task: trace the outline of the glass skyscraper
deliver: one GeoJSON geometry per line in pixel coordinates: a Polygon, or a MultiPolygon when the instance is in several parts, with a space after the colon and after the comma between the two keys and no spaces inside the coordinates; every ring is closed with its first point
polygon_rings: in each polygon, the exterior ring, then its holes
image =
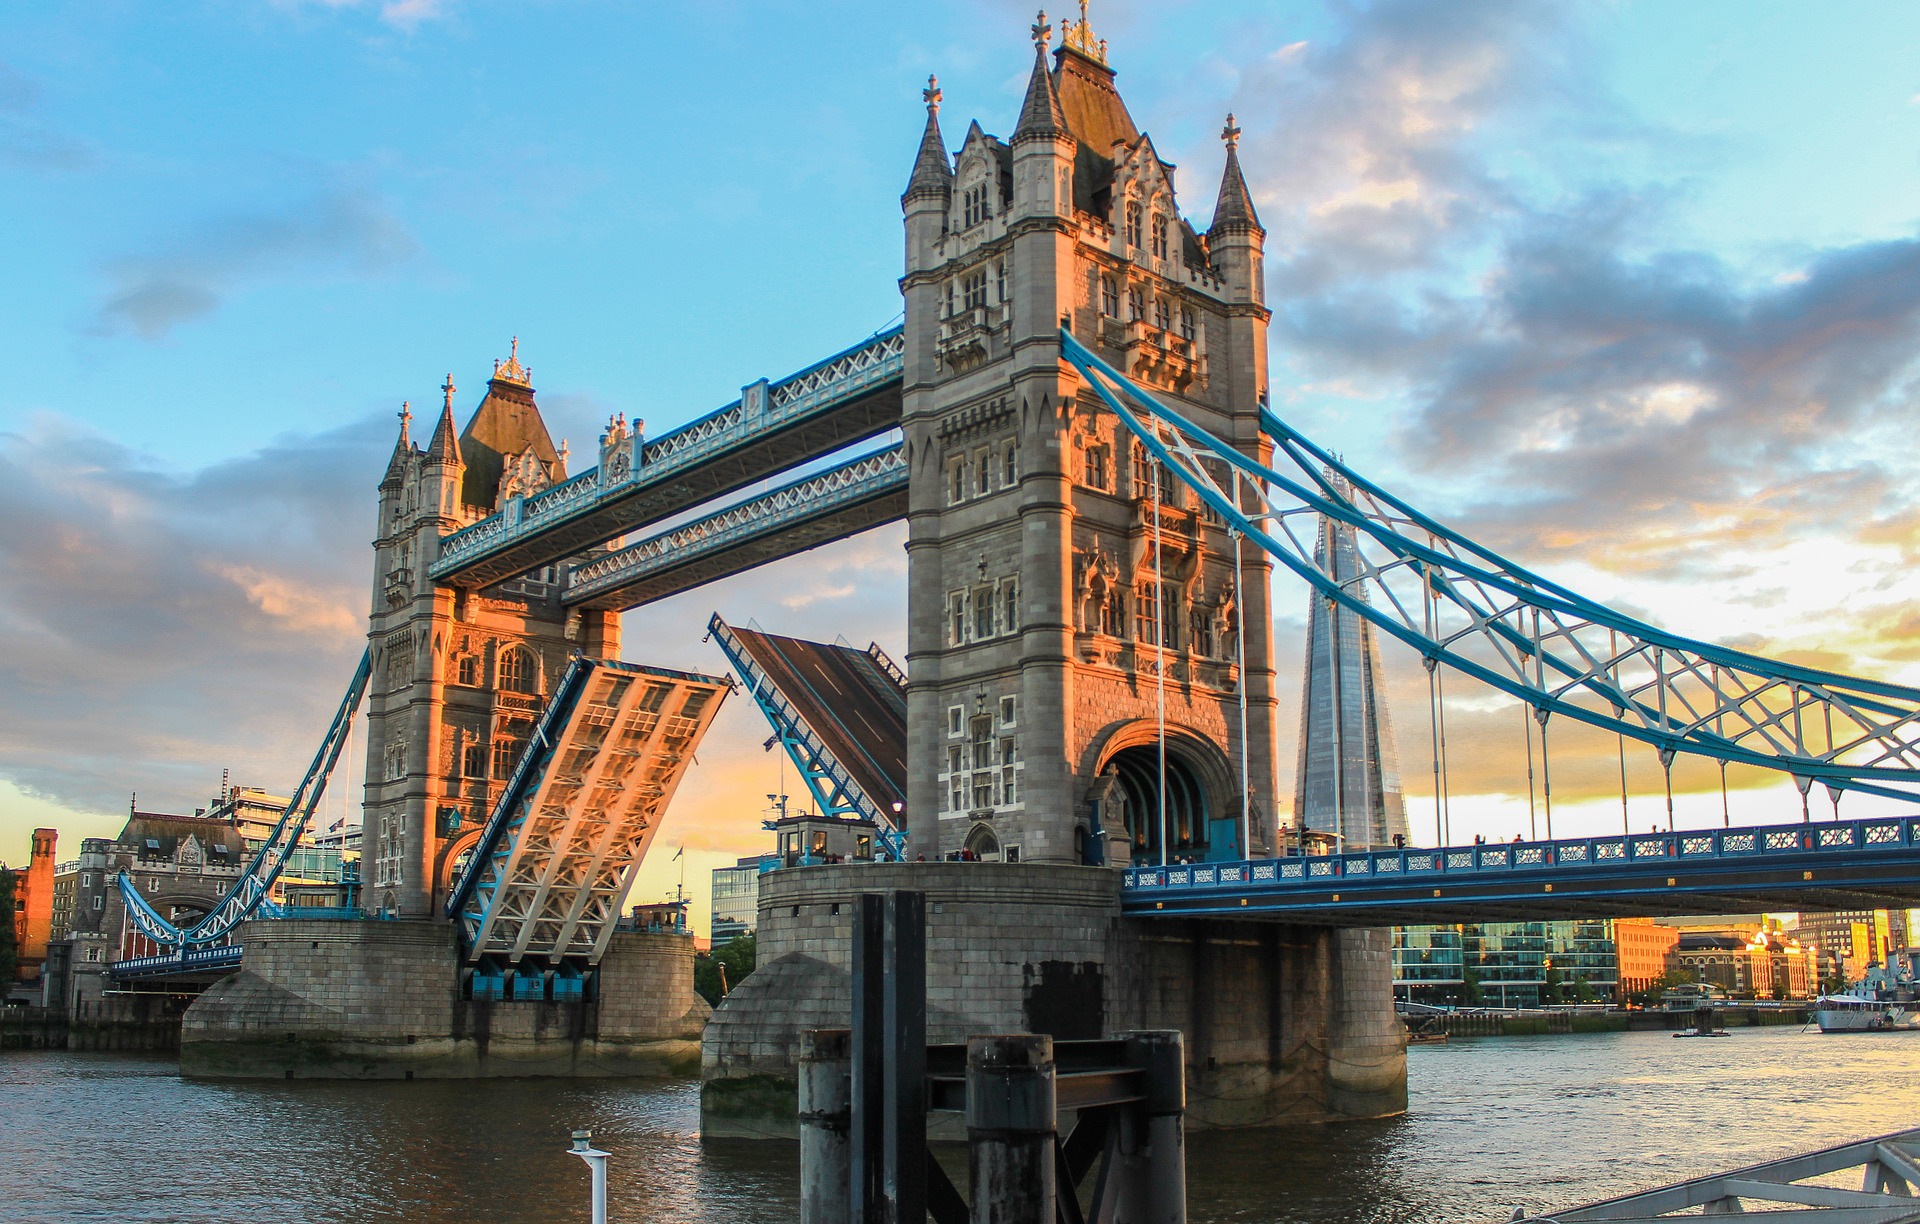
{"type": "Polygon", "coordinates": [[[1547,1002],[1547,976],[1552,972],[1561,986],[1559,1002],[1578,1001],[1580,981],[1584,980],[1596,1000],[1611,999],[1618,985],[1618,959],[1611,920],[1555,921],[1551,922],[1458,924],[1393,928],[1395,997],[1420,1004],[1531,1007],[1547,1002]]]}
{"type": "MultiPolygon", "coordinates": [[[[1350,609],[1336,608],[1317,592],[1311,592],[1303,685],[1294,817],[1298,828],[1333,835],[1342,850],[1393,846],[1395,835],[1406,836],[1408,829],[1390,717],[1384,698],[1378,646],[1372,625],[1350,609]]],[[[1357,578],[1360,569],[1353,528],[1322,516],[1315,553],[1318,564],[1342,584],[1357,578]]],[[[1365,589],[1357,584],[1347,588],[1357,599],[1366,600],[1365,589]]]]}

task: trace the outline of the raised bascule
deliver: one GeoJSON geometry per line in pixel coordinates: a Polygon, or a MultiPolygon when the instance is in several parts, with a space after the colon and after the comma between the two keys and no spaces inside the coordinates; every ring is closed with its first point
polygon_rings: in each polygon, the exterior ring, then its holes
{"type": "MultiPolygon", "coordinates": [[[[1898,817],[1793,828],[1553,841],[1517,845],[1417,849],[1409,839],[1387,717],[1372,696],[1383,650],[1412,647],[1431,675],[1462,674],[1527,704],[1540,730],[1570,718],[1675,754],[1780,770],[1801,785],[1909,799],[1920,789],[1920,690],[1799,668],[1664,633],[1530,573],[1419,513],[1290,427],[1268,405],[1262,230],[1227,119],[1225,171],[1205,230],[1181,215],[1171,167],[1133,120],[1085,12],[1060,30],[1035,22],[1032,70],[1010,137],[971,124],[950,156],[934,80],[904,196],[904,322],[788,377],[748,382],[738,400],[656,436],[617,416],[579,474],[549,437],[516,347],[460,429],[451,376],[428,444],[415,444],[407,414],[380,488],[368,654],[363,891],[358,922],[272,919],[270,852],[213,924],[182,931],[147,913],[148,937],[186,957],[242,959],[187,1015],[182,1065],[209,1074],[364,1075],[591,1074],[701,1066],[707,1134],[791,1133],[800,1034],[847,1024],[851,921],[862,893],[903,888],[927,896],[929,1039],[1027,1031],[1071,1041],[1145,1028],[1183,1031],[1192,1126],[1380,1117],[1405,1107],[1405,1042],[1391,1009],[1387,922],[1608,912],[1617,904],[1909,904],[1920,895],[1920,823],[1898,817]],[[820,812],[872,828],[874,860],[772,869],[759,883],[758,968],[710,1017],[691,993],[691,941],[619,922],[628,887],[720,702],[737,688],[764,714],[820,812]],[[739,682],[621,662],[619,614],[888,522],[907,522],[907,655],[808,643],[712,619],[709,636],[739,682]],[[1313,599],[1299,797],[1278,793],[1272,587],[1276,567],[1304,581],[1313,599]]],[[[295,837],[338,752],[339,722],[283,824],[295,837]]]]}

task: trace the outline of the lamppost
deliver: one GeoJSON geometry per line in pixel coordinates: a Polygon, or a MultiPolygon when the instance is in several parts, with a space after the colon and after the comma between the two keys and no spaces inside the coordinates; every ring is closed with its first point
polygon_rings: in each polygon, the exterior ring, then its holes
{"type": "Polygon", "coordinates": [[[606,1201],[607,1180],[606,1163],[609,1153],[595,1148],[591,1144],[591,1130],[574,1130],[572,1134],[572,1146],[568,1152],[581,1158],[591,1170],[592,1224],[607,1224],[606,1201]]]}

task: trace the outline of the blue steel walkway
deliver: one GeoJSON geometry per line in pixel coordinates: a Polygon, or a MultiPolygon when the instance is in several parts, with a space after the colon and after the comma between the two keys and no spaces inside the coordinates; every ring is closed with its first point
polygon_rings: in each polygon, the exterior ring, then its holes
{"type": "Polygon", "coordinates": [[[1520,921],[1785,910],[1822,911],[1920,906],[1920,815],[1849,821],[1358,853],[1127,869],[1123,889],[1123,913],[1137,917],[1226,916],[1344,927],[1491,921],[1520,921]]]}

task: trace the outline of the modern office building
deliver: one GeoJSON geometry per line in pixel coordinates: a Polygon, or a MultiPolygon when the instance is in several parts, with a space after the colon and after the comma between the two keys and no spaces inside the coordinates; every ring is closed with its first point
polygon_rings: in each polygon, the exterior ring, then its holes
{"type": "MultiPolygon", "coordinates": [[[[1408,829],[1391,720],[1385,701],[1379,650],[1372,625],[1350,609],[1335,607],[1314,591],[1310,595],[1294,817],[1296,828],[1333,836],[1340,848],[1353,850],[1389,846],[1406,837],[1408,829]]],[[[1321,517],[1315,560],[1343,581],[1357,577],[1361,568],[1352,527],[1321,517]]],[[[1365,600],[1364,586],[1349,588],[1365,600]]]]}
{"type": "Polygon", "coordinates": [[[1409,1002],[1442,1005],[1478,1004],[1499,1007],[1531,1007],[1553,1001],[1571,1002],[1589,994],[1597,1000],[1611,1000],[1619,989],[1619,970],[1612,923],[1607,920],[1522,923],[1459,924],[1394,928],[1395,996],[1409,1002]],[[1558,1000],[1548,999],[1550,980],[1558,985],[1558,1000]]]}
{"type": "Polygon", "coordinates": [[[757,919],[757,886],[763,856],[756,855],[739,858],[735,866],[714,869],[712,875],[711,916],[711,944],[716,950],[740,935],[753,933],[757,919]]]}

